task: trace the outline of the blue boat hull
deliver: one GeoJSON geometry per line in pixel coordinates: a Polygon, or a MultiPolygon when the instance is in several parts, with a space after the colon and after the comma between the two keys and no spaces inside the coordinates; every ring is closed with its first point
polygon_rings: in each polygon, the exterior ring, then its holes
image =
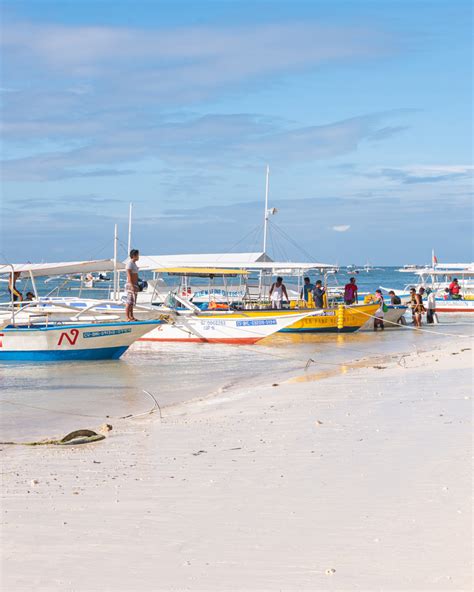
{"type": "Polygon", "coordinates": [[[120,358],[128,348],[128,346],[123,346],[119,347],[114,347],[78,350],[50,351],[0,351],[0,362],[8,361],[33,362],[66,361],[85,361],[115,359],[120,358]]]}

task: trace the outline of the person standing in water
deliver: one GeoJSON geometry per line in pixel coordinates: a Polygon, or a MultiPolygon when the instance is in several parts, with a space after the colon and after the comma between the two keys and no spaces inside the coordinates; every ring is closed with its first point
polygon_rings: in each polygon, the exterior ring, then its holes
{"type": "Polygon", "coordinates": [[[127,295],[126,302],[126,319],[129,321],[134,321],[138,320],[134,317],[133,308],[136,303],[136,295],[138,292],[138,275],[139,269],[136,263],[139,258],[139,251],[135,249],[130,250],[130,258],[126,265],[127,280],[126,285],[126,291],[127,295]]]}
{"type": "Polygon", "coordinates": [[[416,290],[415,288],[411,288],[409,292],[409,300],[408,305],[411,311],[412,315],[412,324],[415,324],[415,316],[416,296],[416,290]]]}
{"type": "Polygon", "coordinates": [[[415,327],[420,328],[422,323],[422,316],[426,311],[422,301],[422,293],[420,288],[420,293],[415,294],[415,304],[413,312],[415,327]]]}
{"type": "Polygon", "coordinates": [[[287,301],[289,300],[286,288],[283,282],[283,278],[278,276],[276,282],[272,284],[269,294],[270,295],[271,305],[272,309],[281,309],[282,305],[283,297],[284,295],[287,301]]]}
{"type": "Polygon", "coordinates": [[[375,301],[380,305],[378,309],[374,312],[374,332],[379,328],[384,331],[384,306],[385,304],[381,289],[377,289],[375,292],[375,301]]]}
{"type": "Polygon", "coordinates": [[[427,324],[439,323],[438,318],[436,312],[436,303],[435,292],[431,290],[428,290],[427,305],[427,324]]]}

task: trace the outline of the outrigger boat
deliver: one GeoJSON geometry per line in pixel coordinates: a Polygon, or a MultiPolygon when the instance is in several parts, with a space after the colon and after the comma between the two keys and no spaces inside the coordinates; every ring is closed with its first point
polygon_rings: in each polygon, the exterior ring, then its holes
{"type": "MultiPolygon", "coordinates": [[[[402,268],[397,271],[414,274],[418,276],[418,281],[405,286],[403,290],[393,290],[404,302],[409,299],[409,291],[412,287],[417,291],[422,287],[426,290],[434,291],[436,296],[435,303],[437,313],[470,313],[474,312],[474,263],[441,263],[433,262],[431,267],[416,268],[408,267],[402,268]],[[459,298],[452,297],[449,293],[449,286],[454,278],[457,278],[461,289],[461,293],[459,298]]],[[[389,291],[389,288],[381,288],[385,291],[389,291]]]]}
{"type": "Polygon", "coordinates": [[[139,341],[168,341],[214,343],[239,344],[252,344],[281,330],[303,319],[309,315],[319,314],[315,311],[293,311],[289,310],[275,311],[252,311],[222,311],[218,312],[204,311],[175,311],[174,322],[160,325],[142,337],[139,341]]]}
{"type": "Polygon", "coordinates": [[[0,315],[0,361],[33,361],[92,360],[117,359],[127,350],[129,346],[142,336],[168,320],[164,317],[152,320],[133,322],[123,322],[117,315],[94,311],[94,306],[78,309],[63,302],[50,303],[41,301],[36,288],[35,278],[60,274],[106,270],[110,267],[110,259],[101,261],[48,264],[32,264],[0,266],[0,274],[19,274],[30,278],[38,300],[27,302],[12,301],[3,303],[0,315]]]}
{"type": "Polygon", "coordinates": [[[167,314],[172,314],[173,322],[161,325],[140,339],[142,341],[170,341],[237,344],[252,344],[281,330],[309,315],[318,314],[316,310],[261,310],[244,308],[240,299],[237,303],[216,301],[212,285],[215,276],[222,277],[226,287],[225,294],[227,298],[232,292],[225,282],[231,277],[240,279],[247,276],[248,272],[244,270],[217,268],[188,268],[176,268],[160,269],[160,274],[165,273],[171,276],[177,276],[181,279],[185,278],[187,286],[190,278],[206,278],[210,281],[206,306],[201,302],[199,307],[191,301],[192,292],[181,284],[166,295],[165,302],[157,309],[167,314]]]}
{"type": "Polygon", "coordinates": [[[118,359],[136,340],[166,321],[161,320],[153,321],[94,323],[77,324],[69,323],[56,323],[37,325],[27,325],[7,323],[3,320],[3,327],[0,332],[0,362],[7,361],[29,361],[33,362],[118,359]]]}
{"type": "Polygon", "coordinates": [[[154,269],[155,277],[149,283],[149,291],[142,294],[142,303],[155,303],[167,310],[167,304],[175,309],[174,325],[162,325],[141,340],[178,341],[216,341],[231,340],[252,342],[269,335],[275,331],[297,333],[337,332],[342,333],[357,331],[371,318],[380,305],[374,303],[349,306],[341,305],[316,309],[299,300],[299,286],[292,298],[290,293],[290,308],[285,310],[269,310],[268,283],[261,275],[252,286],[248,281],[248,275],[255,271],[262,271],[270,276],[303,269],[304,273],[315,268],[315,264],[296,264],[263,261],[252,263],[244,263],[249,269],[228,269],[219,266],[204,268],[190,266],[154,269]],[[181,307],[176,308],[170,299],[170,288],[163,279],[162,275],[179,276],[179,283],[171,293],[171,299],[179,302],[181,307]],[[230,286],[227,282],[229,277],[237,278],[238,286],[230,286]],[[200,285],[196,288],[193,284],[192,279],[200,278],[200,285]],[[221,283],[216,287],[213,280],[217,277],[222,277],[221,283]],[[201,285],[204,278],[208,280],[207,286],[201,285]],[[275,330],[269,331],[272,323],[275,330]]]}
{"type": "MultiPolygon", "coordinates": [[[[205,311],[184,299],[180,299],[179,294],[170,294],[166,307],[161,301],[160,306],[138,305],[134,311],[159,319],[148,322],[122,323],[127,329],[118,334],[118,329],[108,334],[94,336],[101,337],[130,333],[130,327],[144,326],[140,334],[133,328],[134,339],[141,338],[147,341],[178,341],[236,343],[253,343],[276,332],[280,329],[316,311],[254,311],[242,312],[233,310],[205,311]]],[[[84,339],[90,339],[89,325],[84,321],[97,323],[112,320],[119,326],[125,312],[124,304],[120,299],[102,300],[54,296],[42,297],[37,294],[36,284],[34,284],[36,299],[30,302],[8,303],[16,317],[16,327],[9,328],[9,335],[27,335],[31,342],[40,341],[45,348],[54,348],[54,359],[62,356],[66,358],[73,353],[60,354],[65,349],[77,351],[76,343],[82,344],[84,339]],[[61,336],[57,339],[51,331],[58,326],[73,329],[74,333],[61,336]],[[74,341],[73,348],[67,347],[70,340],[74,341]],[[46,343],[45,338],[50,332],[52,336],[46,343]],[[25,330],[29,328],[33,329],[30,335],[25,330]],[[82,327],[87,335],[82,338],[82,327]]],[[[53,270],[47,263],[33,269],[26,265],[13,267],[14,271],[20,271],[34,281],[35,277],[57,272],[57,265],[53,270]]],[[[83,356],[117,356],[124,352],[107,352],[107,342],[103,352],[86,352],[83,356]]],[[[193,270],[194,275],[211,278],[216,270],[193,270]]],[[[69,266],[63,265],[62,276],[65,280],[67,273],[75,273],[78,263],[69,266]]],[[[218,270],[223,277],[239,275],[237,270],[218,270]]],[[[105,262],[94,265],[89,264],[88,268],[108,268],[105,262]]],[[[32,345],[32,351],[37,352],[38,348],[32,345]]]]}

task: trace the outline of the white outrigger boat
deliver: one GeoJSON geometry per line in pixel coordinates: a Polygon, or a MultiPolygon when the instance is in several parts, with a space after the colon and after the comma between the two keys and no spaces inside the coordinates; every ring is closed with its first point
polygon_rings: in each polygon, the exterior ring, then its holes
{"type": "MultiPolygon", "coordinates": [[[[426,266],[421,268],[411,267],[405,267],[398,270],[399,272],[414,274],[418,276],[418,281],[406,285],[403,290],[398,290],[394,289],[394,292],[404,300],[409,299],[409,290],[413,287],[417,291],[421,288],[435,292],[436,313],[469,313],[474,312],[474,263],[434,263],[431,267],[426,266]],[[450,283],[457,278],[461,291],[459,298],[453,297],[449,292],[450,283]]],[[[383,288],[384,291],[389,291],[389,288],[383,288]]]]}
{"type": "Polygon", "coordinates": [[[152,321],[123,322],[71,323],[59,323],[23,325],[24,324],[8,323],[5,319],[0,323],[3,327],[0,332],[0,362],[7,361],[24,361],[33,362],[56,361],[92,360],[117,359],[138,339],[165,321],[152,321]]]}
{"type": "MultiPolygon", "coordinates": [[[[156,308],[164,313],[172,315],[172,322],[161,325],[143,337],[139,341],[169,341],[236,344],[252,344],[281,330],[309,316],[323,313],[315,310],[275,310],[245,309],[242,305],[243,296],[248,292],[241,287],[235,291],[226,284],[228,277],[239,278],[246,277],[248,272],[241,269],[179,267],[175,268],[160,269],[159,272],[185,279],[185,284],[181,284],[171,293],[169,287],[165,288],[166,296],[162,293],[158,303],[162,305],[156,308]],[[206,292],[207,302],[203,303],[202,298],[197,298],[198,306],[191,299],[195,293],[187,282],[192,278],[207,278],[210,283],[206,292]],[[222,277],[225,288],[215,290],[212,284],[215,276],[222,277]],[[233,303],[237,303],[239,309],[232,308],[233,303]]],[[[155,284],[154,293],[148,295],[150,302],[157,302],[156,288],[158,284],[155,284]]]]}
{"type": "Polygon", "coordinates": [[[31,279],[37,299],[28,302],[11,300],[2,304],[0,311],[0,361],[24,361],[39,362],[46,361],[118,359],[137,339],[168,320],[163,318],[133,322],[124,322],[118,315],[94,310],[94,305],[81,309],[62,302],[43,302],[37,293],[35,278],[60,274],[76,273],[83,270],[87,271],[108,270],[110,260],[51,264],[32,264],[0,266],[0,274],[11,274],[18,273],[31,279]]]}
{"type": "Polygon", "coordinates": [[[140,341],[196,342],[207,343],[244,344],[252,344],[281,330],[307,317],[318,313],[318,311],[312,311],[298,312],[290,310],[268,311],[221,311],[217,312],[205,311],[183,310],[185,311],[175,311],[172,323],[163,323],[142,337],[140,341]]]}

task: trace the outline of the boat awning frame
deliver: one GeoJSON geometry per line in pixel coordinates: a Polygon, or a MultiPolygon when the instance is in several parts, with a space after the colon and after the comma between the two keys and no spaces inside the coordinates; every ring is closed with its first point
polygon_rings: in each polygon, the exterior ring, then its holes
{"type": "MultiPolygon", "coordinates": [[[[53,276],[72,275],[85,273],[114,272],[114,261],[111,259],[69,262],[45,263],[7,264],[0,264],[0,275],[9,275],[16,272],[20,273],[20,277],[40,277],[53,276]]],[[[121,270],[125,269],[125,265],[121,262],[117,262],[116,270],[121,270]]]]}
{"type": "Polygon", "coordinates": [[[232,269],[208,267],[203,268],[195,267],[175,267],[173,268],[161,268],[153,270],[155,272],[160,274],[165,273],[169,275],[182,275],[198,277],[225,276],[247,276],[249,272],[243,269],[232,269]]]}

